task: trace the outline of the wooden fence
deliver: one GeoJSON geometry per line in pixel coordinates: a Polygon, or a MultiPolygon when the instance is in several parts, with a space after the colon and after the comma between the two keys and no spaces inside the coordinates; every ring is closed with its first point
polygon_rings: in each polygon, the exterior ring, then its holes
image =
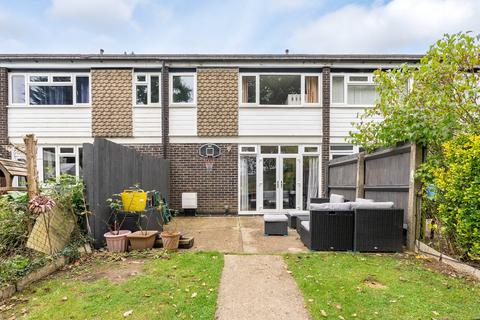
{"type": "Polygon", "coordinates": [[[414,177],[414,173],[420,164],[422,156],[421,149],[415,145],[406,144],[402,146],[378,151],[368,154],[360,153],[335,159],[329,162],[328,185],[329,193],[343,194],[346,199],[353,201],[357,198],[365,198],[377,201],[391,201],[395,203],[395,207],[404,209],[404,223],[407,227],[407,244],[409,248],[413,248],[415,239],[418,234],[420,219],[416,219],[420,212],[420,203],[418,195],[419,182],[414,177]]]}
{"type": "Polygon", "coordinates": [[[90,218],[89,223],[92,236],[95,240],[96,247],[100,245],[104,242],[103,234],[108,231],[107,221],[110,219],[110,210],[105,201],[112,196],[137,183],[145,190],[156,190],[161,192],[162,196],[168,200],[169,190],[169,161],[153,156],[142,154],[131,148],[120,145],[104,139],[95,139],[93,144],[83,144],[83,174],[87,192],[87,200],[89,208],[93,214],[90,218]]]}

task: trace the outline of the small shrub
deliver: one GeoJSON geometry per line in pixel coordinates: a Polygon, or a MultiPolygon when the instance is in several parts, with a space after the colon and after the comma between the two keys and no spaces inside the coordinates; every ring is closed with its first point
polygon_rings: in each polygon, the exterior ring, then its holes
{"type": "Polygon", "coordinates": [[[438,216],[441,220],[447,234],[462,251],[472,260],[480,260],[480,136],[476,135],[461,136],[444,144],[443,151],[443,159],[444,165],[433,170],[434,179],[434,183],[436,187],[435,199],[438,205],[438,216]]]}
{"type": "Polygon", "coordinates": [[[0,199],[0,257],[8,256],[24,248],[28,237],[28,223],[30,219],[29,213],[18,206],[17,203],[6,196],[2,196],[0,199]]]}

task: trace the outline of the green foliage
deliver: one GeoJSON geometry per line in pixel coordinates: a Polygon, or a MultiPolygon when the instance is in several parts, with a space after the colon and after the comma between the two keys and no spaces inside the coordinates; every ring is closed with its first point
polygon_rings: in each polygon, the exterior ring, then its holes
{"type": "Polygon", "coordinates": [[[476,260],[480,260],[480,135],[473,136],[461,136],[456,139],[444,144],[444,166],[436,167],[433,171],[434,178],[433,178],[436,188],[435,199],[438,204],[438,216],[442,221],[447,233],[453,238],[458,246],[467,254],[470,259],[476,260]]]}
{"type": "Polygon", "coordinates": [[[62,174],[58,179],[51,181],[54,182],[51,186],[51,188],[46,191],[56,202],[58,207],[65,212],[69,212],[78,216],[82,216],[86,214],[86,209],[84,197],[84,191],[85,187],[82,180],[72,175],[62,174]]]}
{"type": "Polygon", "coordinates": [[[22,207],[26,206],[26,203],[19,202],[11,200],[9,196],[2,196],[0,199],[0,257],[6,257],[24,248],[28,237],[28,221],[30,220],[30,216],[26,210],[22,207]]]}
{"type": "Polygon", "coordinates": [[[466,133],[480,134],[480,128],[478,124],[480,117],[480,87],[477,68],[480,64],[480,36],[473,36],[469,33],[460,33],[452,35],[447,35],[432,46],[416,67],[406,65],[387,71],[376,71],[375,76],[379,98],[375,107],[367,110],[360,117],[361,122],[353,125],[358,131],[350,133],[350,141],[369,150],[384,146],[392,146],[399,142],[410,141],[434,148],[438,148],[444,142],[459,134],[466,133]],[[380,122],[372,120],[379,117],[385,119],[380,122]]]}
{"type": "Polygon", "coordinates": [[[41,255],[34,256],[16,255],[2,261],[0,261],[0,285],[7,283],[11,283],[15,280],[17,280],[26,275],[30,272],[39,268],[45,265],[46,259],[41,255]]]}

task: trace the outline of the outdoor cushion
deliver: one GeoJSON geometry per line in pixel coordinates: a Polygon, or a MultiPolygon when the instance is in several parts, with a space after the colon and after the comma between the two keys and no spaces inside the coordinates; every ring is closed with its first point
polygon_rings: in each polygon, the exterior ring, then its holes
{"type": "Polygon", "coordinates": [[[331,203],[315,204],[311,204],[311,210],[322,210],[341,211],[347,211],[351,210],[351,203],[349,202],[345,202],[343,203],[331,203]]]}
{"type": "Polygon", "coordinates": [[[268,214],[264,215],[264,221],[269,222],[287,222],[288,220],[287,216],[283,214],[268,214]]]}
{"type": "Polygon", "coordinates": [[[358,209],[389,209],[394,207],[394,203],[392,202],[351,202],[351,207],[353,210],[358,209]]]}
{"type": "Polygon", "coordinates": [[[291,210],[293,211],[288,211],[288,214],[291,216],[308,215],[309,214],[308,212],[299,210],[291,210]]]}
{"type": "Polygon", "coordinates": [[[356,198],[355,202],[374,202],[374,201],[373,199],[357,198],[356,198]]]}
{"type": "Polygon", "coordinates": [[[301,225],[308,231],[310,230],[310,221],[301,221],[301,225]]]}
{"type": "Polygon", "coordinates": [[[342,195],[335,194],[331,194],[330,197],[330,203],[343,203],[345,201],[345,197],[342,195]]]}

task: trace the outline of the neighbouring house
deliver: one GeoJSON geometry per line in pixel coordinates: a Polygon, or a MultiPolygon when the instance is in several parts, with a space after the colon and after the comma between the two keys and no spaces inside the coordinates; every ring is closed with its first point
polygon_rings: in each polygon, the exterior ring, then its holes
{"type": "Polygon", "coordinates": [[[373,105],[376,95],[372,72],[379,68],[386,69],[406,63],[416,64],[422,56],[414,55],[132,55],[13,55],[0,55],[0,156],[19,160],[23,155],[12,145],[20,145],[25,134],[34,133],[38,140],[38,168],[40,181],[66,173],[82,176],[82,145],[100,137],[170,160],[170,199],[172,207],[180,209],[182,192],[198,193],[198,211],[205,213],[233,213],[246,214],[306,208],[310,198],[326,193],[327,164],[329,159],[358,152],[358,148],[347,143],[346,138],[358,113],[373,105]],[[199,155],[200,146],[214,144],[209,150],[220,150],[220,156],[214,158],[212,171],[208,172],[205,159],[199,155]]]}

